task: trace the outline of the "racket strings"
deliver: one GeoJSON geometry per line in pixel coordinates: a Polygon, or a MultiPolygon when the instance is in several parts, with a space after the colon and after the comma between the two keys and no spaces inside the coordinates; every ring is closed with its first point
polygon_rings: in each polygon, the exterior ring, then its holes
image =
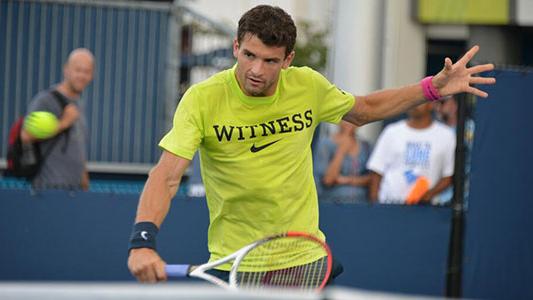
{"type": "Polygon", "coordinates": [[[296,237],[285,237],[271,240],[255,248],[248,253],[241,263],[237,271],[237,282],[240,287],[257,289],[264,287],[288,287],[299,288],[303,290],[313,290],[319,287],[325,281],[328,260],[327,259],[327,254],[322,245],[315,241],[306,238],[296,237]]]}

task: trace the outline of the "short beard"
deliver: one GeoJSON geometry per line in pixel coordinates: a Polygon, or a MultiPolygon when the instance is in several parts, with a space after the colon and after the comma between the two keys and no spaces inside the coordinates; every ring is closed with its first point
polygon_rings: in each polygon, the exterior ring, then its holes
{"type": "Polygon", "coordinates": [[[249,93],[251,96],[256,97],[264,97],[265,95],[265,93],[263,92],[253,92],[249,93]]]}
{"type": "Polygon", "coordinates": [[[267,90],[269,90],[271,88],[272,84],[270,85],[265,87],[262,91],[258,92],[248,91],[249,94],[254,97],[264,97],[268,96],[266,94],[267,90]]]}

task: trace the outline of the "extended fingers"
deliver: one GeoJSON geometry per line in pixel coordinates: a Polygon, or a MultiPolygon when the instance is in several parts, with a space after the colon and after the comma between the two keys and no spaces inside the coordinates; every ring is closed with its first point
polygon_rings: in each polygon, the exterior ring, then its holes
{"type": "Polygon", "coordinates": [[[481,65],[477,65],[470,68],[468,68],[468,70],[470,74],[474,74],[484,72],[491,71],[494,69],[494,65],[492,64],[485,64],[481,65]]]}
{"type": "Polygon", "coordinates": [[[469,81],[470,84],[494,84],[496,81],[496,79],[491,77],[471,77],[469,81]]]}
{"type": "Polygon", "coordinates": [[[483,98],[487,98],[488,97],[488,93],[485,92],[473,87],[468,87],[466,91],[467,92],[483,98]]]}
{"type": "Polygon", "coordinates": [[[479,50],[479,46],[475,45],[477,46],[472,47],[457,63],[465,65],[472,59],[479,50]]]}
{"type": "Polygon", "coordinates": [[[447,70],[451,70],[453,66],[453,64],[450,58],[446,57],[445,60],[445,69],[447,70]]]}

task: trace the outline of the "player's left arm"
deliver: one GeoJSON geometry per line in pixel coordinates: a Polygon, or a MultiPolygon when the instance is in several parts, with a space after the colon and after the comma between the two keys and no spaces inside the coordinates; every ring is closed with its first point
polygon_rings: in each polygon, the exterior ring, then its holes
{"type": "MultiPolygon", "coordinates": [[[[344,115],[343,119],[359,126],[375,121],[389,118],[404,112],[413,107],[425,102],[424,93],[421,84],[417,83],[399,88],[382,90],[363,96],[355,96],[356,100],[354,105],[350,111],[344,115]]],[[[460,93],[469,93],[484,98],[488,96],[487,93],[472,86],[479,84],[495,84],[495,78],[489,77],[479,77],[473,75],[483,72],[494,70],[494,64],[488,64],[478,65],[471,67],[466,66],[479,50],[479,46],[474,46],[459,60],[453,65],[450,58],[446,58],[443,69],[436,75],[432,79],[432,84],[437,90],[439,94],[443,97],[460,93]]]]}

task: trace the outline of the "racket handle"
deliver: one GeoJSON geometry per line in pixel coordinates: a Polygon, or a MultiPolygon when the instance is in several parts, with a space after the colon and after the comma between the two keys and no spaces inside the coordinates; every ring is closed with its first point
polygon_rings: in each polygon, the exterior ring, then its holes
{"type": "Polygon", "coordinates": [[[191,265],[185,264],[169,264],[165,266],[165,271],[168,277],[187,277],[190,266],[191,265]]]}

